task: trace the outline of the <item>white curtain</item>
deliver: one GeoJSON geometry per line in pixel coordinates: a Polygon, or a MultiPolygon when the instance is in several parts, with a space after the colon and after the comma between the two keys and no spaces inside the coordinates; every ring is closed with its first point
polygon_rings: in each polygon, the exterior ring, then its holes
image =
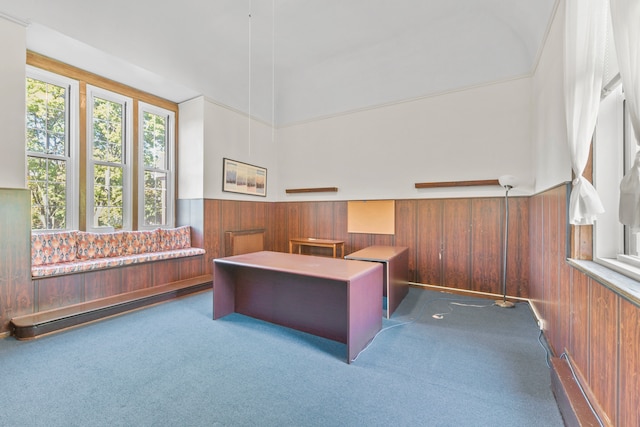
{"type": "Polygon", "coordinates": [[[592,224],[598,214],[605,211],[594,187],[582,174],[588,160],[591,142],[595,127],[599,107],[603,73],[606,38],[606,27],[609,9],[607,0],[566,0],[566,15],[564,57],[565,106],[568,142],[574,176],[569,209],[570,223],[579,225],[592,224]]]}
{"type": "MultiPolygon", "coordinates": [[[[640,113],[639,109],[640,103],[640,0],[610,0],[613,31],[623,89],[636,142],[640,144],[640,113]]],[[[620,195],[619,218],[621,223],[631,227],[631,231],[635,233],[640,232],[640,152],[636,157],[633,165],[620,183],[620,195]]]]}

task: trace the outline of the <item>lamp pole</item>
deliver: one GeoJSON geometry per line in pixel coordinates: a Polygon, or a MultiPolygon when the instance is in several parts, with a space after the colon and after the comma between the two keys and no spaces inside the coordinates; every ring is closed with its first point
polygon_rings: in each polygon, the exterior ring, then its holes
{"type": "Polygon", "coordinates": [[[508,195],[513,186],[514,177],[508,176],[502,176],[499,181],[501,185],[505,188],[505,204],[504,227],[503,259],[502,278],[502,288],[503,296],[502,300],[496,300],[495,305],[504,308],[512,308],[516,305],[512,302],[506,300],[507,288],[507,265],[508,243],[509,219],[509,202],[508,195]]]}

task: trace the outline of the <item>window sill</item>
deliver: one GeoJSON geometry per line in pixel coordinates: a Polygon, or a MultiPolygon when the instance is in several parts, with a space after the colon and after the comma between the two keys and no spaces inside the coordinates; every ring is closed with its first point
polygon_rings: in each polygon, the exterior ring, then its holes
{"type": "Polygon", "coordinates": [[[624,298],[640,307],[640,280],[633,277],[640,277],[640,269],[636,269],[614,259],[604,259],[600,258],[599,262],[571,259],[566,260],[569,264],[624,298]]]}

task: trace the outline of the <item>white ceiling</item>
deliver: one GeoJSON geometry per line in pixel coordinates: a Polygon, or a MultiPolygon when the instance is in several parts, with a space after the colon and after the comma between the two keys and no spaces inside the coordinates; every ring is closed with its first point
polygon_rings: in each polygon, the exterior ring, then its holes
{"type": "Polygon", "coordinates": [[[177,102],[201,95],[270,123],[284,125],[330,115],[528,75],[534,70],[551,19],[558,0],[180,0],[111,0],[107,2],[91,0],[0,0],[0,13],[29,23],[27,31],[27,48],[177,102]]]}

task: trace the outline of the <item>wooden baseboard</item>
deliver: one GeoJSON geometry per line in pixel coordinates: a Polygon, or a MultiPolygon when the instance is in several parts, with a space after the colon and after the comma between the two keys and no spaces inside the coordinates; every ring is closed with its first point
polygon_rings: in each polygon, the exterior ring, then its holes
{"type": "Polygon", "coordinates": [[[558,357],[553,357],[550,359],[551,365],[551,383],[552,389],[565,424],[565,426],[570,427],[576,426],[581,427],[600,427],[601,425],[592,410],[589,404],[572,373],[568,362],[558,357]]]}

